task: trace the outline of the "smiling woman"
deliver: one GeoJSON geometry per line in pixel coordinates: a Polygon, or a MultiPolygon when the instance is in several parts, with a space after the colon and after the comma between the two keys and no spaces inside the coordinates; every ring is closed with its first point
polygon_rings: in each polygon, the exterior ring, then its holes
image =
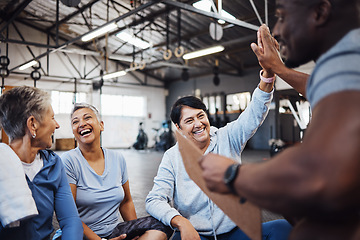
{"type": "MultiPolygon", "coordinates": [[[[177,144],[165,152],[154,181],[154,185],[146,199],[146,209],[148,213],[164,223],[176,229],[173,240],[182,239],[210,239],[214,238],[228,240],[244,240],[250,239],[221,211],[189,177],[183,163],[178,144],[177,144]],[[173,202],[173,207],[168,203],[173,202]]],[[[253,93],[253,98],[249,105],[239,116],[236,120],[219,129],[210,125],[205,104],[199,99],[193,96],[182,97],[175,102],[172,108],[170,116],[179,131],[188,138],[205,154],[212,152],[234,158],[239,162],[241,161],[241,154],[248,140],[252,137],[267,115],[272,97],[273,82],[264,82],[261,78],[260,83],[253,93]]],[[[266,239],[284,240],[291,227],[288,222],[279,220],[263,223],[263,236],[272,236],[266,239]],[[283,232],[282,236],[275,234],[283,232]]]]}
{"type": "Polygon", "coordinates": [[[78,143],[78,147],[65,153],[61,157],[65,164],[69,183],[84,227],[84,234],[88,240],[103,238],[107,238],[119,240],[125,238],[127,234],[129,240],[138,235],[142,239],[150,239],[154,240],[167,239],[172,234],[172,230],[161,223],[152,217],[148,217],[137,219],[134,204],[131,197],[126,165],[125,159],[119,152],[103,148],[101,146],[100,136],[105,127],[96,108],[91,105],[84,103],[76,103],[71,114],[71,123],[74,136],[78,143]],[[125,221],[120,223],[120,214],[125,221]]]}
{"type": "Polygon", "coordinates": [[[210,123],[206,113],[206,107],[204,103],[199,99],[195,97],[191,96],[187,96],[180,99],[174,104],[171,113],[171,118],[175,125],[181,132],[187,136],[204,152],[210,143],[210,123]]]}
{"type": "MultiPolygon", "coordinates": [[[[36,204],[39,214],[31,218],[20,221],[14,228],[5,228],[0,223],[0,239],[28,239],[32,240],[43,239],[48,239],[53,230],[52,223],[52,219],[54,210],[58,219],[60,225],[64,230],[64,239],[78,240],[82,239],[82,226],[67,181],[64,167],[60,158],[53,152],[45,149],[51,147],[52,143],[52,135],[59,126],[54,117],[54,113],[50,103],[50,97],[47,93],[36,88],[23,86],[24,87],[16,87],[4,93],[0,98],[0,123],[10,140],[9,146],[21,161],[26,175],[26,180],[36,204]]],[[[2,194],[7,194],[7,191],[2,190],[2,194]]],[[[20,207],[17,211],[21,211],[20,207]]]]}

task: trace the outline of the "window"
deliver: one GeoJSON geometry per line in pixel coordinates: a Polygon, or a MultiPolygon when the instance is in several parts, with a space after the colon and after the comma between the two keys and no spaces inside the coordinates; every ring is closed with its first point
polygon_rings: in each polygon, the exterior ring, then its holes
{"type": "Polygon", "coordinates": [[[223,111],[221,101],[221,96],[219,95],[215,95],[217,96],[207,96],[202,99],[206,107],[209,111],[209,114],[215,114],[217,110],[219,112],[223,111]]]}
{"type": "Polygon", "coordinates": [[[137,117],[144,117],[146,112],[146,97],[137,96],[115,95],[110,95],[102,94],[101,97],[101,111],[102,115],[116,116],[137,117]]]}
{"type": "Polygon", "coordinates": [[[75,97],[74,99],[74,94],[73,92],[69,92],[51,91],[52,106],[55,114],[70,114],[72,109],[75,102],[86,102],[86,93],[76,93],[75,97]]]}
{"type": "Polygon", "coordinates": [[[244,92],[242,93],[230,94],[226,96],[227,107],[227,111],[230,112],[236,112],[240,111],[241,112],[248,106],[250,102],[251,96],[250,92],[244,92]]]}

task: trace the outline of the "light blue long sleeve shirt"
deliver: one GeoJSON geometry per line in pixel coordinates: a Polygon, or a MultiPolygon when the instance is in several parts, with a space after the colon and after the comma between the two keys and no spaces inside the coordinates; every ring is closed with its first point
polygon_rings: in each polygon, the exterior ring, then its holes
{"type": "MultiPolygon", "coordinates": [[[[154,179],[154,185],[146,199],[146,209],[148,213],[166,225],[171,226],[170,222],[173,217],[180,215],[188,219],[194,227],[200,234],[207,235],[222,234],[230,231],[236,226],[207,196],[190,178],[186,171],[177,144],[165,152],[156,177],[154,179]],[[169,205],[173,201],[173,206],[169,205]]],[[[269,110],[269,106],[272,99],[273,92],[267,93],[257,88],[253,93],[252,101],[243,113],[234,121],[219,129],[212,127],[210,129],[210,143],[205,153],[206,154],[211,152],[229,157],[241,162],[241,153],[247,142],[254,134],[258,128],[263,122],[269,110]]]]}

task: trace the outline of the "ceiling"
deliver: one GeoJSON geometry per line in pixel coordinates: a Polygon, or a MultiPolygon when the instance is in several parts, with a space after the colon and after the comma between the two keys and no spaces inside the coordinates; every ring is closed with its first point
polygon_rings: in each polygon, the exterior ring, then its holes
{"type": "MultiPolygon", "coordinates": [[[[21,44],[33,47],[48,48],[50,52],[54,50],[74,53],[82,55],[105,56],[106,60],[113,61],[124,69],[135,67],[135,69],[166,84],[175,81],[186,79],[185,70],[192,77],[202,76],[213,73],[216,64],[220,74],[241,75],[245,69],[258,67],[258,62],[250,47],[250,43],[256,41],[256,28],[263,22],[273,27],[274,20],[275,0],[222,0],[222,8],[237,19],[227,19],[226,23],[218,26],[217,37],[222,36],[218,41],[211,36],[209,29],[210,23],[216,23],[220,15],[215,12],[208,12],[194,8],[192,4],[199,0],[183,0],[179,1],[169,0],[158,1],[133,0],[0,0],[0,41],[10,44],[21,44]],[[21,23],[45,33],[54,41],[55,45],[49,45],[42,43],[28,42],[24,39],[9,39],[6,35],[6,28],[17,24],[21,23]],[[186,53],[220,44],[226,48],[222,52],[186,61],[180,56],[182,52],[180,45],[186,53]],[[153,45],[146,49],[141,49],[119,39],[116,34],[122,31],[127,31],[144,40],[149,42],[153,45]],[[108,23],[117,23],[117,28],[109,33],[88,42],[81,41],[82,36],[103,26],[108,23]],[[172,56],[168,55],[171,50],[172,56]]],[[[47,55],[43,54],[35,57],[40,58],[47,55]]],[[[102,63],[101,68],[107,68],[102,63]]],[[[218,5],[217,0],[213,4],[218,5]]]]}

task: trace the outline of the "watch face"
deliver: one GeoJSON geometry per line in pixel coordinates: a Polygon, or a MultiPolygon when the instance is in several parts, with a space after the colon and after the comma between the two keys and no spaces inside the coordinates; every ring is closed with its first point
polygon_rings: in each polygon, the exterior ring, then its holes
{"type": "Polygon", "coordinates": [[[224,176],[224,180],[225,184],[229,184],[233,182],[237,174],[238,170],[238,168],[240,164],[236,163],[237,164],[230,165],[226,171],[224,176]]]}

